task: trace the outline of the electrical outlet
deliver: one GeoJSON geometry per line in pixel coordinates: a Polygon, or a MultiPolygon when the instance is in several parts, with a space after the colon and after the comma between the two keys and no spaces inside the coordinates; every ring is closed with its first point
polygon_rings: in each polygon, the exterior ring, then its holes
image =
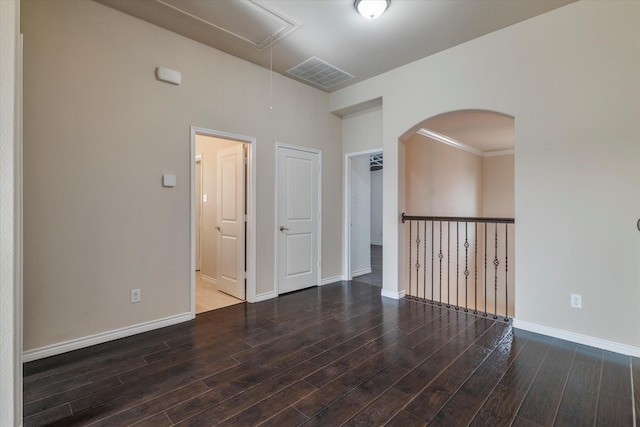
{"type": "Polygon", "coordinates": [[[137,303],[141,301],[141,290],[139,289],[132,289],[131,292],[131,303],[137,303]]]}
{"type": "Polygon", "coordinates": [[[571,307],[581,309],[582,307],[582,296],[578,294],[571,294],[571,307]]]}

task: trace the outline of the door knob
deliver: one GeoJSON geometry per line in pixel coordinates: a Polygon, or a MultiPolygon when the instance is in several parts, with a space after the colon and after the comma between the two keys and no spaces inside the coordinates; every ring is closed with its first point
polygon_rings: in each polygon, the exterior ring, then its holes
{"type": "Polygon", "coordinates": [[[215,230],[219,230],[217,231],[221,232],[221,227],[219,226],[214,227],[217,229],[215,230]]]}
{"type": "Polygon", "coordinates": [[[289,229],[283,226],[280,226],[280,231],[288,231],[289,229]]]}

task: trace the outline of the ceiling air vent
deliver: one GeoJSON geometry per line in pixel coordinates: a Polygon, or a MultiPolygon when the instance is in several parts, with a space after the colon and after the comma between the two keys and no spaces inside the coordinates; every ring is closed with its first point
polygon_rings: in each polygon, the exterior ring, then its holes
{"type": "Polygon", "coordinates": [[[314,56],[295,66],[288,70],[287,73],[323,89],[327,90],[353,78],[354,76],[314,56]]]}

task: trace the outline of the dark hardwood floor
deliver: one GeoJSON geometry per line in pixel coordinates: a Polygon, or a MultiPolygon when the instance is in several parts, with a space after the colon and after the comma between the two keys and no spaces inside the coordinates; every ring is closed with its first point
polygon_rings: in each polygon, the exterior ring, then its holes
{"type": "Polygon", "coordinates": [[[178,426],[206,425],[269,426],[319,425],[378,426],[504,426],[632,426],[640,408],[640,360],[515,329],[511,325],[411,301],[382,299],[378,287],[353,281],[313,288],[255,304],[241,304],[198,315],[196,320],[26,364],[24,368],[25,425],[178,426]]]}
{"type": "Polygon", "coordinates": [[[359,276],[353,279],[361,283],[367,283],[375,286],[382,287],[382,263],[383,247],[379,245],[370,245],[371,273],[365,275],[359,276]]]}

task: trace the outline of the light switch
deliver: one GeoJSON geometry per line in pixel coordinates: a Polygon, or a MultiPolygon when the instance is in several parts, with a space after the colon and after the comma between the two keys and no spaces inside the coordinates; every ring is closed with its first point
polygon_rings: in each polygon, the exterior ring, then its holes
{"type": "Polygon", "coordinates": [[[176,183],[176,175],[172,174],[163,174],[163,186],[166,187],[175,187],[176,183]]]}
{"type": "Polygon", "coordinates": [[[205,203],[208,201],[208,198],[206,194],[205,193],[202,197],[202,202],[205,203]]]}

